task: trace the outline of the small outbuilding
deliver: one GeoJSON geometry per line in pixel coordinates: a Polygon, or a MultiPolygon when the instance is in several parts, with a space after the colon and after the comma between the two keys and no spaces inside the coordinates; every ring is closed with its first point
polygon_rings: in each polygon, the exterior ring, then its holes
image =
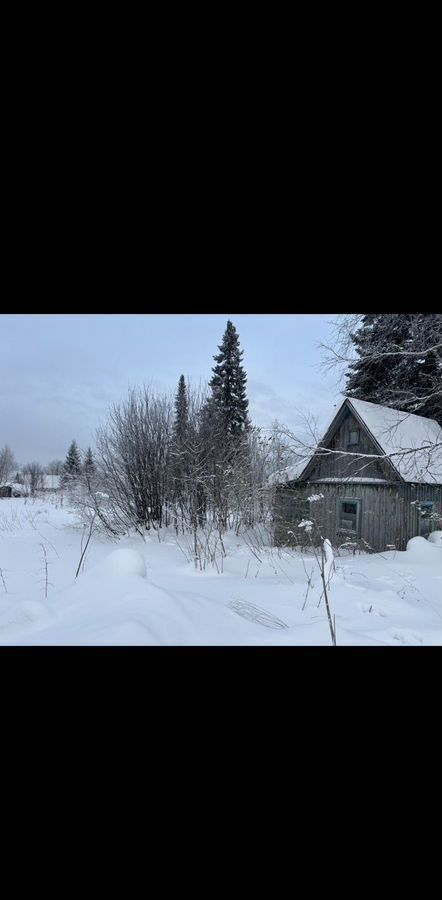
{"type": "Polygon", "coordinates": [[[24,485],[15,482],[13,483],[6,483],[0,486],[0,498],[22,497],[26,495],[26,489],[24,485]]]}
{"type": "Polygon", "coordinates": [[[275,544],[290,545],[305,542],[304,529],[297,526],[303,521],[313,521],[322,535],[335,545],[350,544],[378,552],[392,548],[404,550],[409,539],[418,535],[426,536],[442,526],[442,429],[434,420],[365,401],[346,398],[335,415],[317,449],[294,466],[275,474],[275,544]]]}
{"type": "Polygon", "coordinates": [[[60,490],[60,485],[61,479],[59,475],[51,473],[49,474],[44,474],[42,477],[42,490],[52,492],[60,490]]]}

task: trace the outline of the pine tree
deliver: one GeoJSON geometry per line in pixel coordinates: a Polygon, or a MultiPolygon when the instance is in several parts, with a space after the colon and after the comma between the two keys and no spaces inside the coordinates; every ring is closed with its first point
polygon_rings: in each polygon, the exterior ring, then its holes
{"type": "Polygon", "coordinates": [[[188,467],[188,452],[186,448],[186,439],[188,438],[189,424],[189,416],[187,392],[184,375],[181,375],[179,381],[178,388],[175,400],[175,415],[173,427],[172,450],[172,454],[173,464],[172,468],[173,484],[173,495],[175,500],[182,504],[186,489],[186,479],[188,467]]]}
{"type": "Polygon", "coordinates": [[[427,349],[440,340],[442,320],[441,315],[405,314],[371,314],[363,316],[361,326],[351,337],[358,359],[350,364],[347,374],[346,394],[351,397],[387,405],[442,421],[442,355],[440,350],[428,354],[427,349]],[[411,351],[417,354],[412,356],[401,355],[400,351],[411,351]]]}
{"type": "Polygon", "coordinates": [[[223,530],[227,527],[229,513],[233,508],[244,480],[244,474],[249,465],[248,446],[247,440],[251,427],[248,415],[248,402],[246,394],[246,383],[247,377],[242,364],[243,353],[239,345],[239,337],[233,324],[229,319],[218,354],[214,356],[215,364],[210,382],[211,394],[202,411],[200,434],[204,452],[206,484],[211,494],[211,501],[218,527],[223,530]]]}
{"type": "Polygon", "coordinates": [[[188,427],[188,404],[186,387],[184,375],[181,375],[179,381],[177,394],[175,400],[174,441],[182,448],[186,438],[188,427]]]}
{"type": "Polygon", "coordinates": [[[62,478],[64,483],[71,481],[77,478],[81,475],[82,469],[79,450],[75,440],[73,440],[69,448],[63,468],[63,474],[62,478]]]}
{"type": "Polygon", "coordinates": [[[83,467],[83,473],[89,477],[93,475],[96,471],[96,467],[91,447],[89,446],[84,460],[83,467]]]}
{"type": "Polygon", "coordinates": [[[216,364],[213,368],[213,375],[209,383],[212,391],[211,402],[207,411],[207,415],[215,414],[221,425],[224,435],[238,438],[250,429],[250,423],[248,417],[248,401],[245,388],[247,377],[242,364],[243,351],[239,349],[239,337],[233,323],[229,320],[219,349],[220,353],[214,356],[216,364]]]}
{"type": "Polygon", "coordinates": [[[386,387],[394,389],[400,370],[403,365],[403,357],[380,357],[376,355],[393,346],[403,349],[407,349],[410,342],[410,324],[408,316],[388,316],[381,314],[368,314],[363,317],[361,327],[351,336],[358,358],[356,362],[350,364],[347,380],[346,392],[349,396],[373,402],[383,402],[386,387]]]}

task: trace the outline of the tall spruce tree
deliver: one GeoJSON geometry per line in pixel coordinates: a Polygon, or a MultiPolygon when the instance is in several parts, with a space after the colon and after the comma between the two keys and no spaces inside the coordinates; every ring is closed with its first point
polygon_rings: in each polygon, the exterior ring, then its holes
{"type": "Polygon", "coordinates": [[[363,316],[361,327],[351,337],[358,359],[350,364],[346,375],[347,383],[345,392],[348,396],[386,405],[432,418],[442,423],[442,354],[441,349],[428,353],[428,349],[442,339],[442,319],[441,315],[405,314],[369,314],[363,316]],[[405,355],[404,351],[414,355],[405,355]]]}
{"type": "Polygon", "coordinates": [[[247,377],[242,364],[243,351],[239,347],[239,336],[234,325],[229,319],[219,350],[221,352],[213,357],[216,364],[213,368],[213,375],[209,383],[211,388],[212,394],[207,412],[209,416],[214,414],[220,423],[224,435],[234,438],[239,438],[250,429],[250,422],[248,416],[248,400],[246,394],[246,385],[247,377]]]}
{"type": "Polygon", "coordinates": [[[91,447],[89,446],[87,451],[85,457],[83,465],[83,473],[88,476],[92,476],[96,471],[96,467],[91,447]]]}
{"type": "Polygon", "coordinates": [[[219,349],[220,353],[214,356],[215,364],[210,382],[211,394],[202,411],[200,433],[204,449],[205,467],[207,479],[206,485],[210,485],[211,501],[218,527],[223,530],[227,527],[229,515],[244,481],[244,474],[249,464],[248,441],[251,426],[248,416],[248,400],[246,394],[246,383],[247,377],[242,364],[243,353],[239,345],[239,336],[234,325],[229,319],[219,349]]]}
{"type": "Polygon", "coordinates": [[[186,438],[188,427],[188,404],[186,387],[184,375],[181,375],[179,381],[177,394],[175,400],[174,439],[176,443],[182,446],[186,438]]]}
{"type": "Polygon", "coordinates": [[[177,393],[175,399],[175,414],[173,426],[172,452],[173,464],[172,468],[173,478],[173,495],[177,501],[182,502],[186,487],[186,478],[188,470],[188,451],[186,447],[186,441],[188,437],[189,425],[189,416],[187,392],[184,375],[180,375],[177,393]]]}
{"type": "Polygon", "coordinates": [[[74,438],[69,448],[63,468],[63,473],[62,478],[64,483],[74,480],[80,476],[82,472],[81,460],[79,450],[74,438]]]}

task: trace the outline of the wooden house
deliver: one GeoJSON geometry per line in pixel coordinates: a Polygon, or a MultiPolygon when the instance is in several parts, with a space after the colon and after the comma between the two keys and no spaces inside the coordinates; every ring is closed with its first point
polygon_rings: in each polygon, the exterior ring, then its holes
{"type": "Polygon", "coordinates": [[[61,476],[56,474],[51,473],[49,474],[43,474],[42,479],[41,489],[44,491],[54,492],[60,490],[61,476]]]}
{"type": "Polygon", "coordinates": [[[13,483],[9,482],[4,484],[0,486],[0,498],[22,497],[26,495],[26,489],[24,485],[17,483],[13,483]]]}
{"type": "Polygon", "coordinates": [[[378,552],[390,548],[405,549],[409,539],[418,535],[427,536],[431,531],[440,529],[442,524],[442,429],[434,420],[360,400],[346,398],[335,415],[318,447],[298,464],[272,477],[275,484],[275,543],[280,546],[305,542],[304,529],[298,527],[301,520],[313,522],[313,533],[329,538],[334,546],[349,544],[378,552]]]}

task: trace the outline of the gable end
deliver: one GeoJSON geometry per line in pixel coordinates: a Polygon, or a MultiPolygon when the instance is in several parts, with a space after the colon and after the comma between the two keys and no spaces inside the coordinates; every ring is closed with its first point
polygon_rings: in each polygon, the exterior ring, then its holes
{"type": "Polygon", "coordinates": [[[402,478],[390,460],[366,459],[349,454],[366,454],[370,456],[383,455],[383,451],[363,420],[351,406],[346,398],[319,445],[325,449],[344,451],[342,453],[328,454],[317,450],[301,474],[299,481],[315,481],[329,478],[347,480],[354,478],[380,479],[392,482],[402,482],[402,478]]]}

